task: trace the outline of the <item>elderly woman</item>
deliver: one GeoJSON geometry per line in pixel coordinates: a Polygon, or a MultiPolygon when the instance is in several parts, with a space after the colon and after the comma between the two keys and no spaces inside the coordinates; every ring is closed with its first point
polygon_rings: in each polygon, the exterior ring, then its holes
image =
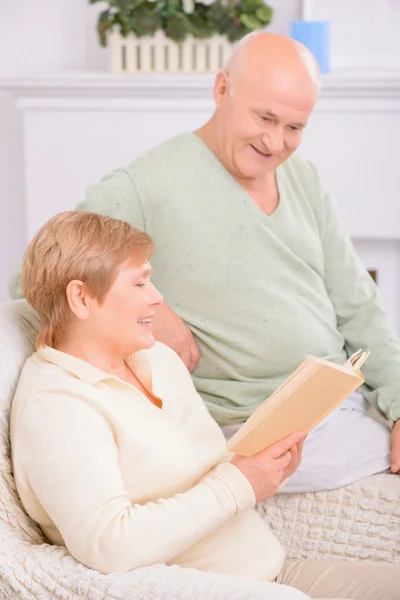
{"type": "MultiPolygon", "coordinates": [[[[21,284],[26,299],[39,314],[42,327],[37,339],[37,349],[24,366],[12,406],[11,425],[12,456],[17,489],[28,514],[39,524],[50,543],[66,546],[77,560],[104,573],[123,571],[157,563],[175,564],[202,570],[286,583],[286,579],[300,589],[313,591],[312,562],[299,577],[298,565],[284,565],[284,549],[254,510],[255,503],[273,495],[285,479],[292,474],[300,462],[302,434],[295,434],[251,458],[228,455],[223,434],[206,410],[181,359],[169,348],[153,339],[152,322],[162,298],[150,281],[153,243],[150,237],[121,221],[86,212],[68,212],[53,217],[36,235],[25,254],[21,284]]],[[[364,562],[363,574],[371,584],[371,566],[364,562]]],[[[394,599],[383,586],[379,597],[394,599]]],[[[289,590],[284,585],[279,589],[286,599],[289,590]]],[[[293,588],[293,598],[305,597],[293,588]]],[[[389,569],[383,575],[390,582],[389,569]]]]}

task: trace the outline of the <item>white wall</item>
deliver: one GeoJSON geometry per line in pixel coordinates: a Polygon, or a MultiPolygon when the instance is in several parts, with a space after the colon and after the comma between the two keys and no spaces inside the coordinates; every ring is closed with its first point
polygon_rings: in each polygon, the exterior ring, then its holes
{"type": "MultiPolygon", "coordinates": [[[[31,75],[40,70],[56,70],[72,68],[84,68],[86,64],[85,23],[86,8],[84,0],[36,0],[32,2],[25,0],[14,0],[2,3],[0,19],[0,76],[14,76],[20,72],[31,75]]],[[[0,301],[8,298],[7,285],[13,269],[19,260],[24,250],[24,210],[21,129],[21,119],[14,107],[13,100],[9,94],[0,89],[0,205],[1,209],[0,228],[0,301]]]]}
{"type": "Polygon", "coordinates": [[[304,18],[315,20],[328,20],[331,24],[331,67],[343,69],[349,66],[349,59],[354,69],[400,69],[400,39],[399,35],[400,17],[400,0],[304,0],[304,18]]]}
{"type": "MultiPolygon", "coordinates": [[[[13,0],[1,3],[0,26],[0,77],[14,76],[20,73],[31,76],[40,71],[58,71],[68,69],[107,70],[107,51],[99,47],[95,27],[98,12],[103,9],[102,4],[89,6],[87,0],[13,0]]],[[[21,129],[21,118],[15,109],[10,95],[2,90],[0,81],[0,205],[1,209],[0,228],[0,302],[8,298],[8,281],[15,266],[19,261],[25,249],[24,210],[21,129]]],[[[290,20],[298,16],[299,0],[276,0],[269,3],[276,8],[275,22],[271,29],[288,35],[290,20]]]]}

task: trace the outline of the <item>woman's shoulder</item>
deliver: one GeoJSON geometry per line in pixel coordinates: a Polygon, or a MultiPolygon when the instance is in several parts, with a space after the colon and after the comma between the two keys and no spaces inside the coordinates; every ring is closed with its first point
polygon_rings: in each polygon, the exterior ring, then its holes
{"type": "Polygon", "coordinates": [[[45,361],[39,352],[34,352],[26,361],[21,371],[11,407],[11,413],[13,420],[16,416],[18,418],[30,408],[38,404],[51,404],[56,405],[63,401],[67,401],[72,396],[84,398],[85,394],[85,383],[75,377],[69,372],[57,365],[50,362],[45,361]]]}
{"type": "Polygon", "coordinates": [[[16,390],[15,397],[33,395],[42,391],[43,385],[44,383],[51,374],[53,365],[44,362],[37,351],[36,351],[26,360],[20,374],[16,390]]]}
{"type": "MultiPolygon", "coordinates": [[[[25,362],[20,374],[11,407],[11,417],[10,424],[11,436],[14,441],[22,420],[29,418],[28,414],[37,397],[41,400],[46,397],[44,393],[48,387],[49,380],[52,376],[51,370],[52,365],[46,364],[40,357],[39,352],[34,352],[25,362]]],[[[53,378],[56,379],[56,374],[53,378]]]]}
{"type": "Polygon", "coordinates": [[[44,360],[40,352],[36,351],[27,359],[22,369],[18,382],[16,394],[31,395],[39,394],[56,389],[61,390],[65,389],[65,386],[73,383],[76,379],[73,374],[58,365],[48,361],[44,360]]]}

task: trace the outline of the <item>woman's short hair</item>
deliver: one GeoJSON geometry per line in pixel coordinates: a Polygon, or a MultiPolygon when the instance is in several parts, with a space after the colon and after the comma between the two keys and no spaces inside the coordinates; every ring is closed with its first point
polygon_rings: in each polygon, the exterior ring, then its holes
{"type": "Polygon", "coordinates": [[[36,343],[38,348],[46,345],[53,346],[60,340],[71,313],[67,300],[66,289],[70,281],[77,280],[82,281],[92,296],[101,302],[115,280],[119,266],[126,262],[139,266],[150,259],[154,251],[154,242],[148,234],[132,227],[126,222],[94,213],[79,211],[62,212],[50,219],[38,232],[29,244],[23,260],[21,282],[21,288],[26,299],[39,315],[41,327],[36,343]]]}

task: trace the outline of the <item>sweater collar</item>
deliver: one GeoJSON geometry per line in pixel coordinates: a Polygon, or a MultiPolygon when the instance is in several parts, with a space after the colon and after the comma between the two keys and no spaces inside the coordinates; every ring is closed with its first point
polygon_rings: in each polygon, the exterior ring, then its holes
{"type": "MultiPolygon", "coordinates": [[[[81,359],[48,346],[38,349],[37,354],[42,360],[56,365],[71,373],[79,379],[89,384],[94,385],[104,380],[115,379],[113,380],[122,381],[119,377],[108,373],[81,359]]],[[[125,361],[140,378],[151,378],[149,361],[145,351],[139,351],[129,356],[125,361]]]]}

